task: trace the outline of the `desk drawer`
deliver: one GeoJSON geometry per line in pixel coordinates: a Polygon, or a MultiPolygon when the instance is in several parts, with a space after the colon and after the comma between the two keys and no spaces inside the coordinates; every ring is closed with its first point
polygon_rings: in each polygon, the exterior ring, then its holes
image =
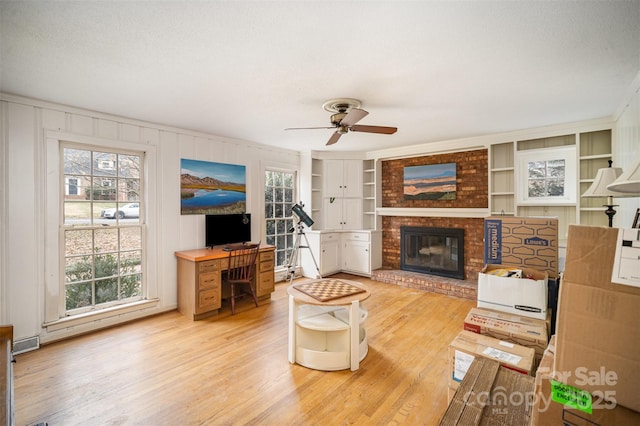
{"type": "Polygon", "coordinates": [[[257,287],[256,292],[258,296],[269,294],[273,292],[275,288],[274,283],[274,273],[272,269],[268,272],[263,272],[259,274],[257,282],[257,287]]]}
{"type": "Polygon", "coordinates": [[[261,252],[259,256],[259,261],[260,263],[267,262],[271,262],[271,264],[274,260],[274,251],[268,251],[264,252],[261,252]]]}
{"type": "Polygon", "coordinates": [[[220,287],[221,278],[220,276],[220,272],[216,270],[216,272],[201,274],[199,276],[198,288],[202,290],[213,287],[220,287]]]}
{"type": "Polygon", "coordinates": [[[221,270],[220,269],[220,260],[207,260],[209,261],[204,261],[198,262],[198,271],[200,274],[212,272],[221,270]]]}
{"type": "Polygon", "coordinates": [[[261,261],[259,264],[259,272],[265,272],[272,271],[274,268],[274,262],[273,257],[271,260],[265,261],[261,261]]]}
{"type": "Polygon", "coordinates": [[[198,305],[196,309],[197,314],[220,308],[221,305],[220,300],[220,287],[210,289],[201,291],[198,294],[198,305]]]}

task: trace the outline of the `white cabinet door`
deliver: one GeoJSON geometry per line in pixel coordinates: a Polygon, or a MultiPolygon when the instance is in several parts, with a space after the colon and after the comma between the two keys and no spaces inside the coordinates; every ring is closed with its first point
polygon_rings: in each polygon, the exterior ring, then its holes
{"type": "Polygon", "coordinates": [[[320,268],[322,276],[330,275],[337,272],[341,270],[340,259],[340,247],[339,242],[337,237],[335,241],[322,242],[321,251],[321,264],[320,268]]]}
{"type": "Polygon", "coordinates": [[[341,229],[347,229],[354,230],[362,228],[362,199],[345,198],[343,199],[342,220],[342,225],[341,229]]]}
{"type": "Polygon", "coordinates": [[[344,160],[343,165],[343,197],[354,197],[363,198],[363,164],[361,160],[344,160]]]}
{"type": "Polygon", "coordinates": [[[342,197],[344,192],[344,164],[343,160],[323,160],[323,181],[324,185],[323,187],[324,197],[342,197]]]}
{"type": "Polygon", "coordinates": [[[370,275],[370,258],[369,253],[370,245],[369,241],[365,242],[346,239],[343,248],[343,260],[344,258],[343,270],[370,275]]]}
{"type": "Polygon", "coordinates": [[[343,198],[325,198],[323,203],[324,225],[324,229],[342,229],[343,225],[343,198]]]}
{"type": "Polygon", "coordinates": [[[326,198],[323,205],[324,215],[324,223],[326,229],[362,229],[362,199],[342,198],[326,198]]]}
{"type": "Polygon", "coordinates": [[[363,165],[362,160],[324,160],[323,165],[324,197],[363,197],[363,165]]]}

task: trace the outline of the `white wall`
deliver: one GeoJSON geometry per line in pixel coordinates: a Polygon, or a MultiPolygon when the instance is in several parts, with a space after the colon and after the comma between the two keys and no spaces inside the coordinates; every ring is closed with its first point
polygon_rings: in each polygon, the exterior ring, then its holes
{"type": "Polygon", "coordinates": [[[204,247],[204,215],[180,215],[179,198],[180,158],[186,158],[246,165],[247,174],[247,210],[253,217],[252,238],[264,240],[263,218],[264,214],[263,178],[265,167],[275,167],[297,170],[300,162],[299,153],[258,144],[209,135],[5,94],[0,94],[0,120],[2,124],[0,158],[0,234],[2,241],[0,248],[0,323],[13,323],[15,340],[36,336],[45,342],[148,315],[177,308],[175,251],[204,247]],[[47,329],[43,324],[55,320],[51,315],[60,311],[58,230],[60,212],[57,146],[60,139],[99,145],[134,149],[147,152],[146,182],[147,210],[148,273],[151,296],[159,298],[157,304],[140,312],[122,313],[102,320],[64,328],[47,329]]]}
{"type": "MultiPolygon", "coordinates": [[[[614,155],[614,166],[621,167],[624,171],[636,162],[640,161],[640,72],[633,86],[635,90],[623,107],[616,121],[614,155]]],[[[615,202],[620,205],[617,209],[617,222],[619,227],[631,227],[635,213],[637,208],[640,208],[640,197],[632,198],[616,198],[615,202]]]]}

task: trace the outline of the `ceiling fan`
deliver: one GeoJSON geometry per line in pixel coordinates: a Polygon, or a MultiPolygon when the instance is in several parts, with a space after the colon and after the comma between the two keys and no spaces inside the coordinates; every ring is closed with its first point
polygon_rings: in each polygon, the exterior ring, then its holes
{"type": "Polygon", "coordinates": [[[361,104],[359,100],[348,98],[339,98],[326,101],[323,105],[323,109],[334,114],[331,115],[331,127],[287,128],[284,130],[319,129],[337,129],[329,139],[326,145],[331,145],[336,143],[342,135],[351,131],[384,134],[393,134],[397,131],[396,127],[361,125],[355,124],[370,113],[360,108],[361,104]]]}

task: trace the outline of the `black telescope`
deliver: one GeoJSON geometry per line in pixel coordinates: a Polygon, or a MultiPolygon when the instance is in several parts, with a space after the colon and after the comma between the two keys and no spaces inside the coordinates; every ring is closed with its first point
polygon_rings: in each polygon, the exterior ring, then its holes
{"type": "Polygon", "coordinates": [[[292,207],[292,212],[299,220],[301,222],[308,227],[312,226],[314,222],[311,217],[307,215],[304,211],[302,206],[299,204],[294,204],[292,207]]]}

